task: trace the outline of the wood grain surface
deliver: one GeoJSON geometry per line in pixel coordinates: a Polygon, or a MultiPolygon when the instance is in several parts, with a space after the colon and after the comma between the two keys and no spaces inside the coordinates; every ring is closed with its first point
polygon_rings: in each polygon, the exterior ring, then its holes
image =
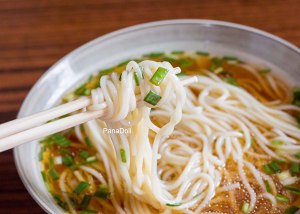
{"type": "MultiPolygon", "coordinates": [[[[281,1],[277,0],[208,0],[204,1],[198,0],[173,1],[169,0],[109,0],[105,1],[101,0],[88,1],[78,0],[0,0],[0,123],[10,120],[15,118],[22,102],[29,90],[42,74],[54,63],[70,51],[90,40],[109,32],[125,27],[146,22],[165,19],[190,18],[211,19],[229,21],[243,24],[262,29],[279,36],[300,47],[300,0],[281,1]]],[[[14,164],[12,150],[0,154],[0,214],[13,213],[43,213],[42,209],[37,205],[27,192],[18,175],[14,164]]]]}

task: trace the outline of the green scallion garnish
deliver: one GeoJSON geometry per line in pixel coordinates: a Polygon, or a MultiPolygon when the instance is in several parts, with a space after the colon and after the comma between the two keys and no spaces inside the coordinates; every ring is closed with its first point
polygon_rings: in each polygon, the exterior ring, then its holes
{"type": "Polygon", "coordinates": [[[88,147],[92,147],[92,144],[89,138],[90,137],[85,137],[85,139],[84,139],[86,144],[88,147]]]}
{"type": "Polygon", "coordinates": [[[268,180],[264,180],[264,185],[265,183],[266,190],[268,193],[272,193],[270,184],[269,184],[268,180]]]}
{"type": "Polygon", "coordinates": [[[223,59],[229,61],[236,61],[239,59],[235,56],[224,56],[223,59]]]}
{"type": "Polygon", "coordinates": [[[65,148],[61,148],[60,150],[59,148],[59,152],[62,154],[71,154],[71,151],[70,150],[65,148]]]}
{"type": "Polygon", "coordinates": [[[49,176],[54,180],[58,180],[59,179],[59,175],[55,169],[53,168],[49,170],[49,176]]]}
{"type": "Polygon", "coordinates": [[[292,206],[288,208],[284,211],[284,214],[296,214],[299,209],[299,208],[295,206],[292,206]]]}
{"type": "Polygon", "coordinates": [[[245,202],[244,202],[242,206],[242,212],[246,214],[249,213],[250,206],[249,203],[245,202]]]}
{"type": "Polygon", "coordinates": [[[182,203],[180,202],[176,202],[174,203],[166,203],[166,206],[174,207],[182,205],[182,203]]]}
{"type": "Polygon", "coordinates": [[[159,57],[164,55],[164,53],[162,52],[153,52],[148,54],[142,55],[145,57],[159,57]]]}
{"type": "Polygon", "coordinates": [[[92,197],[91,195],[85,195],[82,200],[80,204],[81,209],[84,209],[85,210],[88,206],[92,197]]]}
{"type": "Polygon", "coordinates": [[[45,171],[42,171],[41,174],[46,187],[49,192],[51,192],[51,190],[50,186],[48,182],[47,176],[45,171]]]}
{"type": "Polygon", "coordinates": [[[288,203],[289,202],[289,198],[286,197],[286,196],[279,194],[278,193],[275,197],[278,201],[283,202],[287,202],[288,203]]]}
{"type": "Polygon", "coordinates": [[[294,155],[295,157],[300,159],[300,152],[298,153],[297,153],[294,155]]]}
{"type": "Polygon", "coordinates": [[[136,72],[134,72],[134,79],[137,87],[138,85],[139,87],[139,80],[136,72]]]}
{"type": "Polygon", "coordinates": [[[67,155],[63,157],[62,158],[62,163],[67,166],[69,166],[73,164],[74,162],[74,160],[72,156],[68,155],[67,155]]]}
{"type": "Polygon", "coordinates": [[[160,101],[161,98],[162,97],[153,91],[151,89],[146,96],[145,95],[144,101],[154,106],[160,101]]]}
{"type": "Polygon", "coordinates": [[[172,51],[171,54],[177,55],[182,54],[185,52],[183,51],[172,51]]]}
{"type": "Polygon", "coordinates": [[[42,161],[43,159],[43,153],[44,153],[46,149],[45,145],[43,146],[42,147],[39,153],[39,161],[42,161]]]}
{"type": "Polygon", "coordinates": [[[208,56],[211,55],[207,52],[197,51],[196,54],[199,55],[204,56],[208,56]]]}
{"type": "Polygon", "coordinates": [[[300,195],[300,190],[296,188],[288,186],[286,186],[285,189],[286,189],[292,193],[298,195],[300,195]]]}
{"type": "Polygon", "coordinates": [[[179,59],[178,62],[180,67],[189,67],[193,65],[194,63],[194,61],[192,59],[188,58],[182,58],[184,59],[179,59]]]}
{"type": "Polygon", "coordinates": [[[227,82],[227,83],[235,86],[239,86],[239,84],[238,84],[236,79],[232,77],[226,77],[228,78],[224,78],[223,81],[227,82]]]}
{"type": "Polygon", "coordinates": [[[103,184],[101,184],[95,193],[95,196],[103,199],[107,199],[109,197],[110,193],[108,189],[107,185],[103,184]]]}
{"type": "Polygon", "coordinates": [[[79,154],[79,156],[85,159],[89,157],[90,155],[88,151],[80,151],[79,154]]]}
{"type": "Polygon", "coordinates": [[[258,71],[261,75],[262,73],[262,75],[267,74],[271,72],[271,69],[267,68],[263,69],[262,69],[258,71]]]}
{"type": "Polygon", "coordinates": [[[157,86],[159,86],[166,76],[168,72],[168,69],[161,67],[159,67],[153,75],[150,80],[151,83],[157,86]]]}
{"type": "Polygon", "coordinates": [[[84,84],[82,85],[76,89],[74,93],[76,94],[74,95],[80,96],[85,95],[86,87],[86,85],[84,84]]]}
{"type": "Polygon", "coordinates": [[[271,145],[276,146],[277,146],[283,145],[283,142],[279,140],[273,140],[272,142],[271,140],[271,145]]]}
{"type": "Polygon", "coordinates": [[[291,174],[294,175],[300,173],[300,164],[298,163],[292,163],[290,170],[291,174]]]}
{"type": "Polygon", "coordinates": [[[88,188],[90,185],[88,182],[80,182],[75,189],[74,192],[75,193],[78,195],[88,188]]]}
{"type": "Polygon", "coordinates": [[[276,173],[280,173],[281,171],[281,170],[278,164],[278,161],[273,160],[272,162],[263,166],[264,171],[268,174],[276,173]]]}
{"type": "Polygon", "coordinates": [[[120,153],[121,159],[123,163],[126,163],[126,153],[124,149],[120,149],[120,153]]]}
{"type": "Polygon", "coordinates": [[[54,194],[52,194],[53,197],[59,206],[62,207],[66,212],[68,209],[68,207],[67,203],[62,200],[58,195],[54,194]]]}
{"type": "Polygon", "coordinates": [[[300,89],[299,88],[295,88],[294,90],[293,97],[293,104],[300,107],[300,89]]]}
{"type": "Polygon", "coordinates": [[[100,77],[106,75],[107,75],[113,72],[115,70],[112,68],[107,68],[109,69],[105,69],[100,71],[99,72],[100,77]]]}
{"type": "Polygon", "coordinates": [[[181,72],[177,74],[175,75],[179,77],[182,76],[187,76],[187,74],[183,72],[181,72]]]}
{"type": "Polygon", "coordinates": [[[71,141],[70,141],[66,138],[60,134],[56,133],[58,134],[54,134],[52,137],[52,138],[55,143],[56,144],[62,147],[68,147],[71,143],[71,141]]]}
{"type": "Polygon", "coordinates": [[[52,157],[50,157],[49,162],[49,168],[52,169],[54,168],[54,161],[52,157]]]}
{"type": "Polygon", "coordinates": [[[97,211],[89,210],[83,210],[78,213],[80,214],[97,214],[98,212],[97,211]]]}

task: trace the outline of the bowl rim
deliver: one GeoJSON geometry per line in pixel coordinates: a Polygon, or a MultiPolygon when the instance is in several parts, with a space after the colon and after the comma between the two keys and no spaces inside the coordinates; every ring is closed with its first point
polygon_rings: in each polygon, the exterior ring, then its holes
{"type": "MultiPolygon", "coordinates": [[[[29,102],[31,97],[35,90],[37,88],[42,84],[44,79],[58,66],[64,61],[71,57],[77,53],[86,50],[100,42],[106,42],[104,41],[117,36],[138,30],[154,27],[171,25],[186,24],[197,24],[205,26],[213,26],[226,27],[246,31],[272,40],[281,44],[295,52],[300,55],[300,49],[296,46],[285,40],[279,37],[259,29],[252,27],[240,24],[225,21],[221,21],[205,19],[171,19],[169,20],[164,20],[156,21],[145,23],[123,28],[103,35],[96,38],[80,46],[67,54],[55,63],[41,76],[30,90],[23,102],[17,116],[17,118],[24,116],[25,109],[29,102]]],[[[30,183],[31,183],[24,174],[21,161],[18,154],[20,149],[18,147],[13,149],[13,153],[15,165],[19,176],[23,184],[28,192],[35,201],[42,209],[48,213],[54,213],[48,204],[44,203],[43,201],[33,189],[30,183]]]]}

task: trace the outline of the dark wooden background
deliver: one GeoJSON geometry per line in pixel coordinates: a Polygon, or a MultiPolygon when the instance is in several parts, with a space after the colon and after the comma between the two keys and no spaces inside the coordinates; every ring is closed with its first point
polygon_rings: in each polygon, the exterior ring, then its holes
{"type": "MultiPolygon", "coordinates": [[[[173,1],[169,0],[151,0],[147,1],[137,0],[109,0],[105,1],[101,0],[88,1],[84,0],[59,0],[55,1],[45,0],[0,0],[0,123],[14,119],[22,102],[29,90],[41,75],[54,63],[70,51],[90,40],[109,32],[125,27],[146,22],[165,19],[188,18],[213,19],[235,22],[259,28],[279,36],[300,47],[300,0],[294,0],[226,0],[208,0],[204,1],[198,0],[173,1]]],[[[42,209],[38,206],[26,191],[17,173],[13,160],[12,151],[0,153],[0,213],[43,213],[42,209]]]]}

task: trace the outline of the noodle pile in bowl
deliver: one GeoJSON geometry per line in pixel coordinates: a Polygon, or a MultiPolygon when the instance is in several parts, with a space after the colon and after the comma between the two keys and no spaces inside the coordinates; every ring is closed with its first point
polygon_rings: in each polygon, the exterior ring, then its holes
{"type": "Polygon", "coordinates": [[[93,104],[86,109],[92,111],[106,108],[104,116],[64,132],[43,139],[40,157],[42,164],[42,174],[47,187],[59,205],[70,213],[279,213],[296,210],[300,203],[299,195],[300,161],[300,130],[297,120],[299,113],[299,91],[293,92],[285,83],[268,69],[261,69],[248,65],[234,57],[213,57],[206,53],[190,54],[182,52],[175,52],[170,54],[156,53],[145,56],[143,60],[127,61],[111,69],[104,70],[93,76],[75,91],[66,95],[64,100],[68,101],[81,96],[91,95],[93,104]],[[189,77],[197,75],[197,83],[189,77]]]}

